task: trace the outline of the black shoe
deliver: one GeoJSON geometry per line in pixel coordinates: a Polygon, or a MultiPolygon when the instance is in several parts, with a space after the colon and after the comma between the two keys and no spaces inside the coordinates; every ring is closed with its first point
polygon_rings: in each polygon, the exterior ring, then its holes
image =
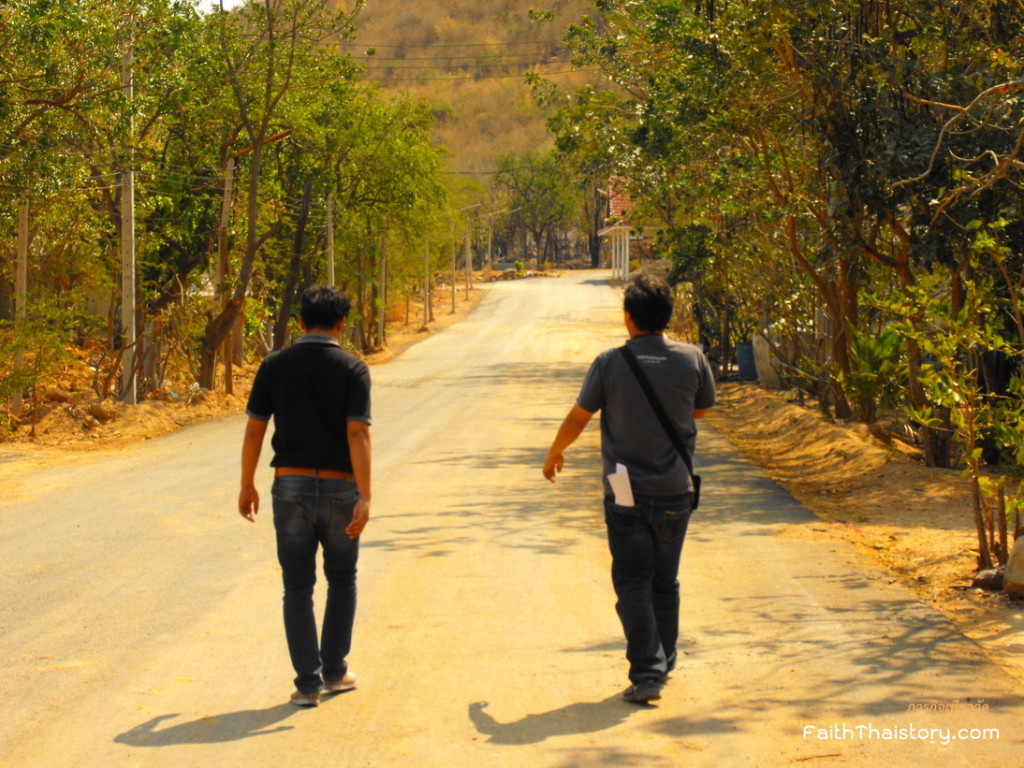
{"type": "Polygon", "coordinates": [[[656,680],[649,680],[631,685],[623,692],[622,697],[624,701],[640,704],[646,704],[651,701],[660,699],[662,684],[656,680]]]}

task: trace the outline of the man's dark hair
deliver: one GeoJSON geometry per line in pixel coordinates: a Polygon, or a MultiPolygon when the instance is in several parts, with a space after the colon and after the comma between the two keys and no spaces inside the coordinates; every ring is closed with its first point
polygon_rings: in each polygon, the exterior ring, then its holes
{"type": "Polygon", "coordinates": [[[629,314],[638,329],[645,332],[661,332],[667,327],[672,315],[674,299],[671,288],[665,280],[654,275],[641,273],[636,276],[625,289],[624,308],[629,314]]]}
{"type": "Polygon", "coordinates": [[[342,320],[348,317],[351,305],[349,299],[338,287],[321,285],[312,285],[304,291],[301,298],[300,315],[306,329],[332,329],[342,320]]]}

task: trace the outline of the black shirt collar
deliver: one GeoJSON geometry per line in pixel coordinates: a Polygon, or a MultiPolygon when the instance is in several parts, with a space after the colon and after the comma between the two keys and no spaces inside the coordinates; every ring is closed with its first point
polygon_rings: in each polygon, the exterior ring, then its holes
{"type": "Polygon", "coordinates": [[[340,346],[338,340],[331,336],[326,334],[308,333],[299,338],[295,343],[297,344],[306,343],[325,343],[340,346]]]}

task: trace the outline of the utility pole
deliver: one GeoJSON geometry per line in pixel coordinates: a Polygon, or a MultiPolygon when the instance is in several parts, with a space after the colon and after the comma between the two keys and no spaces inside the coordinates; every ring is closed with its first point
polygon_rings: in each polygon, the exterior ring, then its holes
{"type": "Polygon", "coordinates": [[[334,213],[333,194],[328,194],[326,205],[327,226],[326,237],[327,285],[333,287],[335,284],[335,264],[334,241],[334,213]]]}
{"type": "Polygon", "coordinates": [[[470,231],[471,221],[467,215],[465,234],[465,280],[466,300],[469,301],[472,282],[472,255],[470,231]]]}
{"type": "Polygon", "coordinates": [[[430,254],[430,244],[429,239],[425,239],[424,246],[424,283],[423,287],[424,293],[424,313],[423,328],[426,329],[431,318],[432,309],[431,303],[430,254]]]}
{"type": "Polygon", "coordinates": [[[486,263],[484,273],[484,277],[485,281],[489,281],[491,277],[492,273],[493,228],[491,218],[489,218],[495,214],[488,214],[487,225],[487,252],[486,263]]]}
{"type": "MultiPolygon", "coordinates": [[[[454,215],[480,207],[479,202],[451,212],[452,216],[451,223],[451,230],[452,252],[451,262],[452,270],[452,284],[451,288],[452,300],[451,314],[456,313],[456,290],[457,268],[456,246],[455,235],[455,222],[454,215]]],[[[469,295],[469,288],[470,278],[468,273],[471,268],[471,260],[469,244],[469,224],[467,220],[466,241],[466,259],[467,281],[467,299],[469,295]]]]}
{"type": "Polygon", "coordinates": [[[451,265],[452,269],[451,290],[451,314],[455,314],[456,310],[456,254],[455,231],[455,221],[453,216],[451,223],[451,265]]]}
{"type": "MultiPolygon", "coordinates": [[[[27,282],[28,260],[29,226],[29,204],[27,194],[21,201],[19,208],[15,278],[15,322],[17,326],[23,325],[27,317],[27,282]]],[[[11,405],[12,416],[19,417],[22,413],[24,393],[20,390],[14,393],[11,405]]],[[[15,355],[14,368],[16,372],[20,372],[24,365],[24,351],[19,348],[15,355]]]]}
{"type": "Polygon", "coordinates": [[[134,141],[133,94],[133,43],[130,38],[122,64],[122,89],[129,111],[129,137],[128,160],[122,172],[121,211],[121,241],[122,305],[121,309],[122,331],[122,400],[131,405],[137,404],[137,392],[135,372],[135,349],[137,340],[136,317],[136,267],[134,213],[135,206],[134,193],[134,153],[132,145],[134,141]]]}

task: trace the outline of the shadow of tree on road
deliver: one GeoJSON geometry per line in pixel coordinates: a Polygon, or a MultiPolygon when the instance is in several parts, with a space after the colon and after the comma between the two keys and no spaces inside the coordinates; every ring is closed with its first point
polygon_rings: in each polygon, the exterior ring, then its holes
{"type": "Polygon", "coordinates": [[[202,718],[193,721],[158,729],[163,722],[179,716],[175,714],[157,716],[115,737],[114,742],[134,747],[163,747],[190,744],[212,744],[229,742],[291,730],[292,726],[273,727],[299,711],[293,706],[287,703],[263,710],[249,710],[202,718]]]}
{"type": "Polygon", "coordinates": [[[421,557],[433,558],[446,556],[455,549],[485,539],[489,545],[547,555],[569,554],[583,537],[605,539],[600,482],[600,455],[596,441],[579,444],[572,457],[574,480],[551,484],[544,480],[540,473],[548,448],[497,447],[484,456],[474,451],[441,451],[429,457],[416,458],[415,463],[438,468],[438,474],[443,474],[447,467],[457,468],[469,466],[473,468],[473,486],[469,489],[453,484],[445,496],[434,495],[423,499],[419,506],[394,509],[387,512],[393,535],[376,537],[361,544],[361,548],[388,551],[416,552],[421,557]]]}

